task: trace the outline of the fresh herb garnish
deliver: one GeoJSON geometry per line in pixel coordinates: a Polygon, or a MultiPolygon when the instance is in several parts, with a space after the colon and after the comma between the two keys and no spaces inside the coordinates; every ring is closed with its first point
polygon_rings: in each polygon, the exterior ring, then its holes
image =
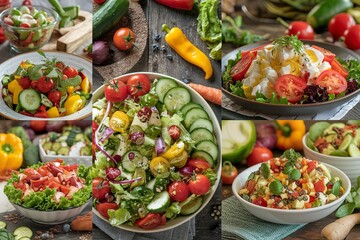
{"type": "Polygon", "coordinates": [[[303,49],[303,42],[299,40],[297,36],[292,35],[290,36],[283,36],[276,39],[275,39],[273,43],[278,47],[288,47],[292,46],[294,49],[296,53],[300,54],[302,49],[303,49]]]}
{"type": "Polygon", "coordinates": [[[285,168],[286,166],[290,166],[294,167],[297,161],[297,159],[301,158],[302,156],[301,154],[295,151],[295,150],[291,148],[291,149],[285,151],[281,156],[281,158],[286,158],[288,160],[286,164],[285,163],[285,168]]]}
{"type": "Polygon", "coordinates": [[[245,97],[244,91],[243,91],[242,87],[242,83],[239,81],[238,81],[234,84],[232,84],[229,86],[232,93],[236,95],[241,97],[245,97]]]}

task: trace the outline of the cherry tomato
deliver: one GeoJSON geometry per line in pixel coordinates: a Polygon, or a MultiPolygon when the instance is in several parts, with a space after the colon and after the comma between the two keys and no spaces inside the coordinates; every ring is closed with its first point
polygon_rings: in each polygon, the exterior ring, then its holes
{"type": "Polygon", "coordinates": [[[267,207],[267,203],[265,199],[261,197],[254,199],[252,202],[257,205],[265,207],[267,207]]]}
{"type": "Polygon", "coordinates": [[[24,89],[26,89],[30,87],[31,83],[31,82],[29,78],[30,77],[21,77],[19,81],[19,85],[24,89]]]}
{"type": "Polygon", "coordinates": [[[326,190],[326,186],[325,185],[324,180],[320,180],[314,183],[314,188],[316,192],[324,192],[326,190]]]}
{"type": "Polygon", "coordinates": [[[180,202],[186,200],[187,198],[190,194],[189,188],[187,184],[183,182],[177,181],[176,182],[172,182],[168,187],[168,192],[170,196],[170,197],[173,201],[180,202]]]}
{"type": "Polygon", "coordinates": [[[74,68],[68,66],[64,68],[62,72],[65,75],[69,78],[73,78],[78,75],[79,75],[78,71],[74,68]]]}
{"type": "Polygon", "coordinates": [[[298,39],[305,40],[314,40],[314,31],[312,27],[307,22],[301,21],[294,21],[290,23],[288,29],[285,33],[287,35],[292,36],[290,35],[294,35],[298,36],[298,39]]]}
{"type": "Polygon", "coordinates": [[[101,178],[95,178],[94,180],[93,178],[93,182],[92,189],[93,197],[94,197],[100,200],[105,198],[105,195],[111,191],[110,186],[108,181],[101,178]]]}
{"type": "Polygon", "coordinates": [[[135,97],[139,97],[144,95],[150,91],[151,85],[150,79],[145,75],[143,74],[138,74],[130,77],[127,81],[127,86],[129,94],[135,97]]]}
{"type": "Polygon", "coordinates": [[[6,41],[6,37],[2,28],[0,26],[0,44],[4,43],[6,41]]]}
{"type": "Polygon", "coordinates": [[[349,49],[354,50],[360,49],[360,26],[359,24],[351,27],[345,32],[345,41],[344,41],[346,45],[349,49]]]}
{"type": "Polygon", "coordinates": [[[56,106],[58,106],[60,102],[61,98],[60,92],[57,90],[53,90],[49,92],[48,95],[48,99],[56,106]]]}
{"type": "Polygon", "coordinates": [[[20,27],[25,28],[31,28],[31,25],[27,22],[22,22],[20,25],[20,27]]]}
{"type": "Polygon", "coordinates": [[[118,209],[118,204],[117,204],[113,202],[104,202],[106,203],[102,203],[96,204],[96,208],[99,213],[104,217],[107,219],[109,219],[108,210],[110,209],[114,209],[114,210],[118,209]]]}
{"type": "Polygon", "coordinates": [[[275,87],[278,96],[283,98],[287,98],[289,102],[294,103],[296,103],[303,97],[304,93],[304,89],[305,89],[307,85],[305,80],[291,74],[287,74],[282,76],[281,76],[276,80],[275,87]]]}
{"type": "Polygon", "coordinates": [[[205,175],[201,174],[197,174],[195,178],[196,179],[191,179],[188,184],[190,192],[197,195],[204,195],[209,191],[210,187],[211,186],[210,181],[205,175]]]}
{"type": "Polygon", "coordinates": [[[31,120],[30,122],[30,126],[36,133],[40,133],[45,131],[46,129],[47,122],[46,121],[36,120],[31,120]]]}
{"type": "Polygon", "coordinates": [[[56,62],[56,67],[62,70],[65,68],[65,64],[63,62],[59,61],[56,62]]]}
{"type": "Polygon", "coordinates": [[[257,52],[263,49],[270,44],[266,44],[259,46],[259,47],[244,51],[242,51],[242,57],[246,56],[247,55],[251,52],[258,54],[257,53],[257,52]]]}
{"type": "Polygon", "coordinates": [[[105,86],[104,92],[105,94],[106,99],[111,102],[116,103],[120,102],[126,99],[128,92],[127,87],[122,81],[115,79],[116,80],[111,80],[109,84],[105,86]]]}
{"type": "Polygon", "coordinates": [[[169,134],[172,139],[176,140],[180,137],[181,131],[181,130],[178,126],[174,125],[173,125],[171,126],[170,126],[168,130],[169,134]]]}
{"type": "Polygon", "coordinates": [[[340,13],[336,15],[330,20],[330,21],[328,25],[328,29],[335,41],[339,39],[340,37],[344,36],[345,31],[349,29],[351,27],[355,25],[356,25],[356,23],[354,19],[350,14],[346,13],[340,13]]]}
{"type": "Polygon", "coordinates": [[[34,117],[41,118],[48,118],[47,112],[45,111],[41,111],[36,113],[35,112],[34,117]]]}
{"type": "Polygon", "coordinates": [[[324,54],[324,61],[326,61],[330,63],[331,64],[335,58],[335,54],[328,50],[323,48],[316,45],[312,45],[312,48],[314,48],[324,54]]]}
{"type": "Polygon", "coordinates": [[[321,87],[326,88],[327,92],[330,94],[337,94],[341,93],[345,91],[347,87],[347,82],[345,78],[339,73],[333,70],[326,70],[319,75],[316,80],[316,84],[321,87]]]}
{"type": "Polygon", "coordinates": [[[114,46],[120,50],[127,50],[131,48],[136,40],[136,36],[134,32],[131,29],[127,28],[119,28],[115,33],[113,37],[113,44],[116,45],[114,46]]]}
{"type": "Polygon", "coordinates": [[[188,166],[194,168],[196,173],[201,173],[210,168],[211,168],[210,162],[209,164],[206,160],[200,159],[189,159],[187,162],[186,166],[188,166]]]}
{"type": "Polygon", "coordinates": [[[31,88],[35,89],[36,91],[37,87],[37,81],[33,80],[32,82],[31,80],[31,88]]]}
{"type": "Polygon", "coordinates": [[[232,68],[230,72],[230,77],[231,75],[232,79],[237,81],[239,80],[241,81],[245,75],[251,65],[252,62],[255,58],[257,54],[257,52],[250,52],[250,53],[241,58],[241,60],[232,68]]]}
{"type": "Polygon", "coordinates": [[[256,164],[270,160],[273,156],[272,151],[265,147],[255,146],[257,147],[254,147],[251,153],[248,157],[247,160],[247,164],[248,166],[252,166],[256,164]]]}
{"type": "Polygon", "coordinates": [[[50,78],[48,78],[44,76],[42,76],[37,82],[37,90],[41,92],[42,93],[46,94],[47,93],[53,88],[54,84],[53,80],[50,78]]]}
{"type": "Polygon", "coordinates": [[[333,70],[339,73],[345,78],[348,76],[348,71],[342,66],[340,62],[339,62],[335,59],[331,64],[331,66],[332,70],[333,70]]]}
{"type": "Polygon", "coordinates": [[[102,4],[107,0],[92,0],[97,4],[102,4]]]}
{"type": "Polygon", "coordinates": [[[232,165],[231,162],[227,161],[226,160],[223,164],[222,173],[221,175],[222,179],[222,183],[224,184],[231,185],[238,174],[238,172],[237,168],[232,165]]]}
{"type": "Polygon", "coordinates": [[[145,216],[145,217],[140,219],[135,222],[135,226],[136,225],[141,228],[146,229],[152,229],[158,227],[161,223],[162,222],[160,214],[150,213],[145,216]]]}

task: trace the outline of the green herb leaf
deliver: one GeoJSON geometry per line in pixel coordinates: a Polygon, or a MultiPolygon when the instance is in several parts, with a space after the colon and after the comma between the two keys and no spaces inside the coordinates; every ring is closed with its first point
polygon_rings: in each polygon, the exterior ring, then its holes
{"type": "Polygon", "coordinates": [[[352,203],[348,203],[344,205],[343,205],[337,210],[335,215],[339,218],[352,214],[355,208],[355,204],[353,201],[352,203]]]}
{"type": "Polygon", "coordinates": [[[283,187],[281,183],[277,178],[275,181],[274,179],[274,181],[270,183],[269,188],[272,193],[276,195],[280,195],[282,192],[283,187]]]}
{"type": "Polygon", "coordinates": [[[39,50],[40,51],[37,51],[39,55],[40,55],[45,58],[47,58],[44,52],[43,52],[39,50]]]}
{"type": "Polygon", "coordinates": [[[34,65],[36,66],[32,67],[28,70],[28,73],[30,80],[37,80],[43,76],[42,70],[41,72],[43,66],[41,65],[34,65]]]}
{"type": "Polygon", "coordinates": [[[262,163],[260,167],[260,171],[264,178],[267,179],[270,175],[270,169],[267,163],[262,163]]]}
{"type": "Polygon", "coordinates": [[[60,86],[64,88],[71,87],[69,86],[73,86],[75,87],[80,85],[82,80],[80,76],[78,75],[73,78],[68,78],[68,79],[64,81],[60,81],[60,86]]]}
{"type": "Polygon", "coordinates": [[[302,158],[302,155],[294,150],[294,149],[290,148],[292,149],[287,150],[282,154],[281,158],[286,158],[288,160],[286,164],[284,165],[287,166],[293,166],[291,167],[295,166],[296,163],[299,158],[302,158]]]}
{"type": "Polygon", "coordinates": [[[241,97],[245,97],[244,91],[243,91],[242,87],[242,83],[239,81],[238,81],[234,84],[236,85],[232,85],[231,83],[230,88],[231,92],[241,97]]]}
{"type": "Polygon", "coordinates": [[[278,47],[282,48],[287,47],[293,47],[296,53],[300,54],[302,49],[303,49],[303,42],[299,40],[297,36],[292,35],[290,36],[283,36],[276,39],[275,39],[273,43],[278,47]]]}
{"type": "Polygon", "coordinates": [[[296,180],[300,179],[301,175],[300,171],[298,169],[294,168],[290,173],[289,175],[290,179],[296,180]]]}

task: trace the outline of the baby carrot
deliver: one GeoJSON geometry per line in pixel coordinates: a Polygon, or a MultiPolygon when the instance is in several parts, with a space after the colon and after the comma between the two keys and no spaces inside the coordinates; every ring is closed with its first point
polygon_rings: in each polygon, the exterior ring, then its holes
{"type": "Polygon", "coordinates": [[[203,85],[191,83],[188,84],[188,85],[201,95],[203,98],[209,101],[218,105],[221,105],[222,99],[222,93],[220,89],[209,87],[203,85]]]}

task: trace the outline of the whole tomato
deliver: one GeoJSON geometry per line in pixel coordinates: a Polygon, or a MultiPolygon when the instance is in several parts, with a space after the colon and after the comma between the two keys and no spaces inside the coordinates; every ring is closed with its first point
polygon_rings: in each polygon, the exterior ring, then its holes
{"type": "Polygon", "coordinates": [[[122,81],[115,79],[116,80],[111,80],[105,87],[104,92],[106,99],[111,102],[116,103],[120,102],[124,100],[125,100],[128,95],[128,92],[127,85],[125,85],[122,81]]]}
{"type": "Polygon", "coordinates": [[[113,43],[117,49],[118,48],[120,50],[128,50],[133,47],[134,43],[136,40],[136,36],[134,32],[131,29],[127,28],[119,28],[115,33],[113,37],[113,43]]]}
{"type": "Polygon", "coordinates": [[[336,15],[330,20],[330,21],[328,25],[328,29],[334,40],[338,40],[340,37],[344,36],[346,30],[355,25],[356,25],[354,18],[349,14],[347,13],[340,13],[336,15]]]}
{"type": "Polygon", "coordinates": [[[93,197],[94,197],[100,200],[105,198],[105,195],[111,191],[109,181],[105,180],[101,178],[97,178],[93,179],[92,191],[93,197]]]}
{"type": "Polygon", "coordinates": [[[186,200],[187,198],[190,194],[189,188],[187,184],[183,182],[177,181],[176,182],[172,182],[168,187],[168,192],[170,196],[170,197],[173,201],[180,202],[186,200]]]}
{"type": "Polygon", "coordinates": [[[358,24],[349,28],[345,33],[345,41],[344,41],[346,45],[349,49],[354,50],[360,49],[360,25],[358,24]]]}
{"type": "Polygon", "coordinates": [[[47,122],[48,121],[36,120],[31,120],[29,124],[30,124],[30,128],[32,128],[36,133],[40,133],[45,131],[46,130],[47,122]]]}
{"type": "Polygon", "coordinates": [[[48,99],[56,106],[58,106],[60,102],[61,98],[61,95],[59,91],[57,90],[53,90],[49,92],[48,95],[48,99]]]}
{"type": "Polygon", "coordinates": [[[138,74],[131,76],[127,81],[127,83],[128,91],[131,96],[138,97],[142,96],[149,92],[151,87],[151,83],[149,78],[146,75],[142,74],[138,74]]]}
{"type": "Polygon", "coordinates": [[[198,195],[204,195],[209,191],[210,187],[211,186],[210,181],[205,175],[201,174],[197,174],[195,178],[196,179],[191,179],[188,184],[189,189],[191,193],[198,195]]]}
{"type": "Polygon", "coordinates": [[[48,78],[44,76],[42,76],[37,82],[37,90],[41,92],[42,93],[46,94],[47,93],[53,88],[54,84],[53,80],[50,78],[48,78]]]}
{"type": "Polygon", "coordinates": [[[232,165],[231,162],[227,161],[226,160],[223,164],[221,178],[222,176],[222,183],[224,184],[231,185],[238,174],[238,172],[237,168],[232,165]]]}
{"type": "Polygon", "coordinates": [[[294,21],[289,24],[288,29],[285,33],[287,35],[292,36],[290,35],[294,35],[298,36],[299,39],[304,40],[314,40],[314,31],[312,27],[306,22],[302,21],[294,21]]]}
{"type": "Polygon", "coordinates": [[[273,158],[273,156],[272,151],[265,147],[256,146],[248,157],[247,160],[247,164],[248,166],[252,166],[262,162],[264,162],[272,158],[273,158]]]}
{"type": "Polygon", "coordinates": [[[68,66],[64,68],[62,72],[65,75],[69,78],[73,78],[79,74],[77,70],[77,69],[68,66]]]}
{"type": "Polygon", "coordinates": [[[0,26],[0,44],[4,43],[6,41],[6,37],[2,28],[0,26]]]}
{"type": "Polygon", "coordinates": [[[29,77],[21,77],[19,81],[19,85],[24,89],[25,89],[29,88],[31,84],[31,79],[30,81],[29,77]]]}

